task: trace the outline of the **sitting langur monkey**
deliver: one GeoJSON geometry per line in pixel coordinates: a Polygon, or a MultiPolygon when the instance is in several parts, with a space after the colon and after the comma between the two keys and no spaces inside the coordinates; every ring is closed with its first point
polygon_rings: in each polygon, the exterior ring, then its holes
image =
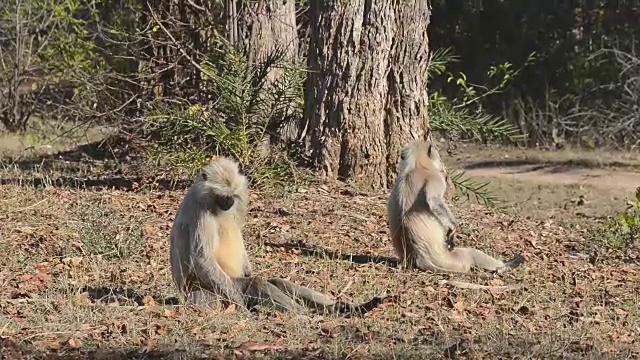
{"type": "Polygon", "coordinates": [[[457,221],[444,200],[447,185],[445,171],[438,152],[430,140],[413,142],[402,149],[398,175],[387,203],[388,220],[394,249],[401,263],[409,267],[416,267],[422,270],[457,272],[469,272],[472,266],[491,271],[502,271],[516,268],[524,262],[524,258],[519,254],[510,261],[504,262],[474,248],[455,248],[453,242],[457,225],[457,221]]]}
{"type": "Polygon", "coordinates": [[[304,313],[308,307],[320,312],[331,312],[352,313],[357,311],[364,312],[380,303],[378,297],[366,304],[354,306],[344,302],[334,301],[323,294],[283,279],[276,278],[266,281],[258,277],[252,276],[252,270],[243,239],[242,230],[247,212],[248,198],[247,178],[239,173],[238,163],[226,157],[214,157],[197,177],[185,196],[176,215],[170,237],[170,257],[173,279],[181,295],[189,305],[205,305],[214,303],[218,298],[227,303],[231,302],[248,309],[257,305],[267,307],[282,312],[304,313]]]}

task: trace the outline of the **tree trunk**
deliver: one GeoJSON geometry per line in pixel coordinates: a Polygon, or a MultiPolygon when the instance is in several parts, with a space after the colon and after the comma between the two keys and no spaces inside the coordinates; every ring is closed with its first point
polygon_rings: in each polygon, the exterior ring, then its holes
{"type": "Polygon", "coordinates": [[[324,176],[341,180],[353,179],[363,187],[371,189],[388,188],[394,179],[401,147],[413,140],[426,138],[429,134],[427,108],[428,100],[426,86],[428,59],[427,28],[431,9],[427,0],[337,0],[333,1],[311,0],[310,5],[311,35],[308,62],[310,75],[306,90],[305,118],[307,122],[307,139],[313,163],[324,176]]]}
{"type": "Polygon", "coordinates": [[[295,0],[258,0],[245,2],[242,6],[245,25],[246,48],[249,50],[252,60],[262,61],[275,51],[283,51],[284,59],[295,64],[299,60],[295,7],[295,0]]]}
{"type": "MultiPolygon", "coordinates": [[[[285,62],[289,66],[296,66],[300,64],[299,43],[296,16],[296,0],[258,0],[256,1],[242,1],[241,5],[243,22],[240,31],[244,40],[244,47],[248,50],[249,60],[258,63],[263,62],[271,56],[277,54],[281,56],[280,60],[285,62]]],[[[286,144],[292,143],[296,137],[300,121],[300,115],[294,115],[291,110],[281,115],[285,118],[294,120],[284,123],[280,128],[266,135],[265,142],[270,143],[280,142],[286,144]]],[[[282,67],[272,67],[268,74],[266,86],[270,86],[283,74],[282,67]]],[[[293,101],[289,109],[295,109],[295,101],[293,101]]]]}

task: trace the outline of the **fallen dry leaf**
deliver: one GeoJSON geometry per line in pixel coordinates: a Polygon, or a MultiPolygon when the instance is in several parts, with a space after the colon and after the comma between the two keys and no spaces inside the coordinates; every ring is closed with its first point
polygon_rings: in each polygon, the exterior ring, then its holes
{"type": "Polygon", "coordinates": [[[272,344],[256,342],[245,342],[238,346],[236,350],[245,351],[257,351],[274,350],[278,350],[283,349],[283,346],[278,344],[272,344]]]}
{"type": "Polygon", "coordinates": [[[142,301],[145,306],[156,306],[157,304],[157,303],[152,296],[148,295],[147,295],[143,297],[142,301]]]}
{"type": "Polygon", "coordinates": [[[47,349],[56,351],[61,349],[62,348],[62,344],[60,342],[53,340],[46,340],[42,341],[42,343],[47,349]]]}
{"type": "Polygon", "coordinates": [[[80,348],[82,344],[80,340],[71,338],[73,339],[71,339],[68,340],[68,343],[70,347],[75,349],[80,348]]]}

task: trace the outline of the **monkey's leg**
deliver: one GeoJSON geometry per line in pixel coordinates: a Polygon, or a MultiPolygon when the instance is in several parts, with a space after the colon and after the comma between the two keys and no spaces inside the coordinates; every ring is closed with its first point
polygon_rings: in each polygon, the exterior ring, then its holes
{"type": "MultiPolygon", "coordinates": [[[[214,293],[208,290],[204,289],[199,289],[197,290],[193,290],[188,292],[185,297],[185,303],[190,305],[194,305],[199,307],[203,307],[211,309],[220,310],[223,306],[225,307],[228,305],[229,301],[221,296],[214,293]]],[[[241,309],[247,310],[244,306],[240,306],[241,309]]]]}
{"type": "Polygon", "coordinates": [[[245,306],[246,302],[243,296],[243,293],[234,280],[228,277],[219,265],[215,262],[202,255],[201,254],[194,262],[195,273],[199,287],[219,295],[225,300],[236,304],[240,306],[245,306]]]}
{"type": "Polygon", "coordinates": [[[234,279],[243,291],[247,305],[247,307],[251,308],[258,305],[273,309],[280,312],[291,312],[301,314],[306,313],[306,309],[285,293],[269,282],[257,277],[246,277],[244,278],[238,278],[234,279]]]}
{"type": "Polygon", "coordinates": [[[502,270],[508,270],[513,269],[519,266],[524,262],[524,258],[522,256],[518,255],[512,259],[506,262],[495,258],[475,248],[457,248],[451,251],[452,255],[463,263],[478,267],[482,269],[491,271],[502,270]]]}
{"type": "Polygon", "coordinates": [[[439,254],[434,254],[432,257],[421,255],[416,256],[413,266],[423,271],[449,272],[464,273],[469,272],[473,263],[473,259],[466,253],[458,251],[462,248],[458,248],[451,251],[446,250],[446,253],[442,252],[439,254]]]}
{"type": "Polygon", "coordinates": [[[374,297],[370,300],[362,304],[357,305],[344,301],[334,301],[324,294],[306,287],[302,286],[281,278],[274,278],[267,280],[295,300],[300,300],[308,307],[321,314],[341,314],[347,316],[361,316],[380,305],[388,297],[385,295],[374,297]]]}
{"type": "Polygon", "coordinates": [[[272,278],[267,281],[272,284],[287,295],[295,300],[301,300],[306,307],[313,309],[317,311],[322,311],[329,307],[335,306],[336,301],[332,300],[322,293],[280,278],[272,278]]]}

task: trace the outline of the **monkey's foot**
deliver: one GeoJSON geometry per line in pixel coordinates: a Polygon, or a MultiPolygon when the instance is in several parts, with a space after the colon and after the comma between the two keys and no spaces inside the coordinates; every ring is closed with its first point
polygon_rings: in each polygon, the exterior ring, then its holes
{"type": "Polygon", "coordinates": [[[519,254],[513,258],[505,263],[501,270],[503,271],[512,270],[518,267],[523,264],[525,260],[523,256],[519,254]]]}

